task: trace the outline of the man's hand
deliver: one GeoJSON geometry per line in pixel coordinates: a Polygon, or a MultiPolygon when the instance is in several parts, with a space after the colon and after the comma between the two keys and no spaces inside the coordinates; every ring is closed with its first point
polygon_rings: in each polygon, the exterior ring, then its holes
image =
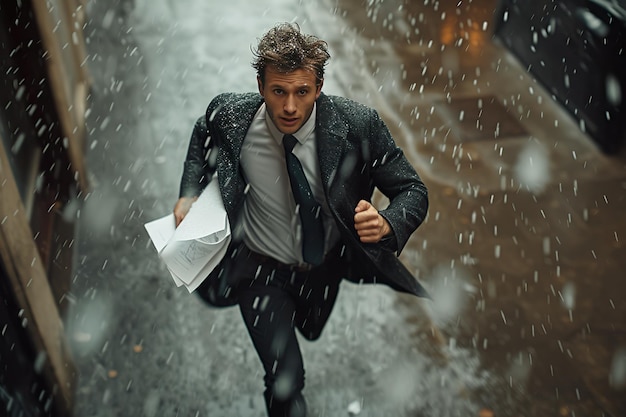
{"type": "Polygon", "coordinates": [[[174,208],[173,212],[175,217],[175,222],[177,228],[179,225],[190,210],[191,206],[199,197],[181,197],[177,202],[174,208]]]}
{"type": "Polygon", "coordinates": [[[368,202],[364,200],[360,200],[355,209],[355,214],[354,218],[355,228],[360,238],[361,242],[366,243],[377,243],[385,236],[391,233],[392,229],[386,219],[379,214],[377,209],[368,202]]]}

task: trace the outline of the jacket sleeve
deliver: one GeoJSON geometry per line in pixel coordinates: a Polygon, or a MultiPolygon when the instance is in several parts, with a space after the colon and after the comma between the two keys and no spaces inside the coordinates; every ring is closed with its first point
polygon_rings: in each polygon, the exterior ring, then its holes
{"type": "Polygon", "coordinates": [[[209,158],[212,144],[208,133],[205,116],[198,118],[194,126],[189,143],[187,154],[183,167],[183,171],[180,186],[179,197],[190,197],[199,196],[208,183],[211,176],[209,158]]]}
{"type": "Polygon", "coordinates": [[[375,110],[371,110],[370,127],[370,169],[373,185],[381,191],[390,201],[388,206],[379,213],[387,220],[393,230],[394,242],[383,242],[383,247],[396,249],[398,254],[402,251],[410,236],[425,219],[428,208],[428,197],[427,188],[400,148],[395,143],[388,129],[375,110]]]}

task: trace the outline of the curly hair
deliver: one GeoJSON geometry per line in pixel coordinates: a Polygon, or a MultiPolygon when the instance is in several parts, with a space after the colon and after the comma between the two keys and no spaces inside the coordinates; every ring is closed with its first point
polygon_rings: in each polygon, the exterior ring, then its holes
{"type": "Polygon", "coordinates": [[[325,66],[330,56],[326,42],[312,35],[303,34],[297,24],[283,23],[272,28],[260,39],[257,47],[253,51],[254,59],[252,66],[263,84],[265,80],[265,71],[267,67],[271,66],[280,72],[286,73],[301,69],[311,70],[317,77],[319,84],[323,79],[325,66]]]}

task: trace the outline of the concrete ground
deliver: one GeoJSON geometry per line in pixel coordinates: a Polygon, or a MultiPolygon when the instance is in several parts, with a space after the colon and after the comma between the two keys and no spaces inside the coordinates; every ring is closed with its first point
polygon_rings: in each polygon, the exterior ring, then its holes
{"type": "Polygon", "coordinates": [[[76,395],[76,416],[263,416],[261,368],[236,309],[212,310],[184,290],[176,288],[151,245],[142,224],[169,213],[177,197],[179,179],[192,124],[215,94],[224,91],[248,91],[256,89],[249,48],[265,30],[280,21],[293,21],[329,42],[332,55],[324,88],[327,93],[344,95],[377,108],[430,190],[430,214],[401,256],[434,296],[433,303],[400,295],[386,288],[343,285],[338,304],[320,341],[303,343],[307,375],[306,394],[313,416],[473,416],[490,409],[498,416],[626,416],[626,321],[624,240],[626,236],[626,155],[603,156],[584,132],[492,37],[495,1],[441,2],[326,0],[318,2],[232,0],[228,2],[145,0],[88,1],[87,39],[92,86],[87,157],[92,189],[76,207],[79,224],[76,272],[66,324],[80,374],[76,395]]]}

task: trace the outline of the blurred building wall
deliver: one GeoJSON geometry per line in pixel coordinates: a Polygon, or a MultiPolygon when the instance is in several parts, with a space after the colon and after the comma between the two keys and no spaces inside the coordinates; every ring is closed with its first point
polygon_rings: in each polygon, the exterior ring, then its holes
{"type": "Polygon", "coordinates": [[[556,0],[536,2],[527,2],[523,0],[501,0],[497,16],[496,35],[521,63],[572,116],[584,132],[588,134],[605,153],[612,154],[619,152],[626,142],[626,44],[626,2],[622,0],[599,2],[587,0],[556,0]]]}
{"type": "Polygon", "coordinates": [[[0,3],[0,167],[0,268],[2,283],[0,290],[0,360],[0,408],[10,416],[67,416],[71,414],[75,375],[72,357],[66,345],[62,319],[72,272],[74,224],[72,213],[68,213],[68,204],[87,190],[83,153],[85,130],[84,119],[89,82],[85,64],[86,59],[82,29],[84,22],[84,6],[80,0],[10,0],[0,3]]]}

